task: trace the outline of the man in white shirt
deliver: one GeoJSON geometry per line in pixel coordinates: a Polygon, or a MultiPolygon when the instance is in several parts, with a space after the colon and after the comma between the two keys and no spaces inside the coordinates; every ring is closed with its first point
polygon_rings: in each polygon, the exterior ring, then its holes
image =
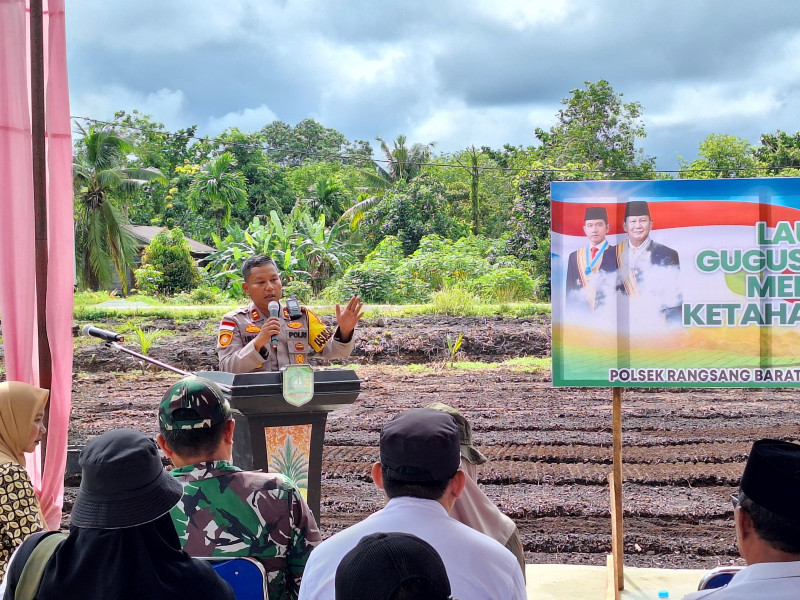
{"type": "Polygon", "coordinates": [[[522,573],[513,554],[498,542],[449,517],[448,513],[465,486],[465,474],[460,469],[460,442],[458,426],[452,416],[444,412],[426,408],[409,410],[399,414],[384,426],[380,438],[380,462],[373,464],[372,476],[377,486],[385,491],[388,501],[383,509],[324,541],[311,553],[300,589],[299,600],[335,600],[335,572],[342,558],[365,536],[380,532],[399,532],[412,534],[426,541],[439,553],[447,570],[453,597],[462,600],[525,600],[526,594],[522,573]]]}
{"type": "Polygon", "coordinates": [[[776,440],[759,440],[754,444],[745,467],[738,493],[732,495],[737,542],[740,553],[748,566],[736,573],[729,583],[721,588],[696,592],[686,595],[683,600],[743,600],[747,599],[770,600],[797,600],[800,596],[800,511],[797,506],[800,495],[800,445],[776,440]]]}

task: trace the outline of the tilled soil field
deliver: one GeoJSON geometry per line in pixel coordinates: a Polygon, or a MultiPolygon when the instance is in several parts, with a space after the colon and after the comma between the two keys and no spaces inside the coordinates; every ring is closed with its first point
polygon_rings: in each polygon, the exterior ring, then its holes
{"type": "MultiPolygon", "coordinates": [[[[329,414],[324,453],[321,522],[324,537],[366,517],[384,503],[368,474],[378,455],[377,441],[381,425],[398,411],[439,401],[458,407],[471,422],[478,445],[491,461],[481,468],[480,481],[489,497],[518,523],[528,562],[603,564],[610,549],[609,489],[606,478],[611,468],[611,390],[551,387],[549,372],[510,370],[500,366],[475,372],[444,367],[445,335],[464,333],[462,359],[496,361],[523,355],[549,355],[549,325],[545,319],[421,319],[369,320],[359,331],[359,346],[354,356],[363,391],[355,403],[329,414]],[[433,371],[417,372],[397,368],[398,362],[434,365],[433,371]]],[[[737,485],[751,442],[764,436],[790,440],[800,439],[800,413],[794,389],[720,390],[630,389],[623,392],[624,528],[626,565],[702,568],[739,562],[735,546],[729,495],[737,485]]],[[[155,436],[155,412],[159,398],[174,379],[169,375],[141,371],[134,360],[98,345],[81,345],[76,357],[70,442],[78,444],[113,427],[133,427],[155,436]]],[[[213,342],[205,323],[178,327],[156,324],[177,333],[158,344],[150,354],[186,369],[207,370],[215,366],[213,342]]],[[[64,508],[67,516],[76,488],[69,487],[64,508]]]]}

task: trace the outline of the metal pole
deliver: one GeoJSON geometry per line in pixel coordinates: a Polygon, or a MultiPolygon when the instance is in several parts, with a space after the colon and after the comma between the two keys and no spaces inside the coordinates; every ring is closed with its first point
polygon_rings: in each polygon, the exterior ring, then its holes
{"type": "MultiPolygon", "coordinates": [[[[169,364],[127,348],[116,342],[107,342],[105,344],[125,353],[160,367],[163,369],[177,373],[186,376],[195,375],[195,373],[178,368],[169,364]]],[[[230,386],[217,382],[215,382],[220,389],[226,393],[230,393],[231,390],[230,386]]]]}

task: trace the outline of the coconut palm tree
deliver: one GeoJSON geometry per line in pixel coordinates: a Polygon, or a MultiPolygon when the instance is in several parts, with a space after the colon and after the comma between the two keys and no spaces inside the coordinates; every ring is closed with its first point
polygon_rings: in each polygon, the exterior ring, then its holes
{"type": "Polygon", "coordinates": [[[123,292],[127,291],[125,272],[126,267],[131,265],[135,250],[135,245],[124,209],[126,196],[152,181],[167,182],[162,173],[156,168],[126,167],[126,158],[135,150],[129,142],[112,131],[91,127],[80,130],[83,135],[81,150],[76,154],[73,164],[75,211],[75,236],[77,276],[82,288],[97,289],[110,285],[115,269],[123,286],[123,292]]]}
{"type": "Polygon", "coordinates": [[[230,223],[232,212],[235,207],[243,207],[247,202],[246,180],[241,172],[237,170],[234,157],[230,152],[225,152],[205,165],[190,185],[187,198],[189,207],[195,214],[199,213],[215,223],[215,232],[218,236],[224,228],[230,223]]]}
{"type": "Polygon", "coordinates": [[[409,181],[419,175],[424,165],[430,158],[434,142],[426,144],[414,143],[410,149],[407,145],[407,137],[401,133],[393,142],[392,148],[379,136],[375,139],[379,142],[384,159],[375,163],[375,170],[365,172],[368,183],[377,188],[385,188],[400,180],[409,181]]]}
{"type": "Polygon", "coordinates": [[[380,144],[383,160],[374,162],[374,169],[362,171],[367,183],[372,189],[371,193],[366,193],[361,195],[358,202],[346,210],[341,218],[350,221],[351,229],[355,229],[358,223],[367,211],[378,203],[383,197],[384,191],[399,181],[410,181],[419,175],[430,158],[435,142],[426,144],[414,143],[410,149],[407,145],[407,137],[401,133],[394,141],[391,148],[379,135],[376,139],[380,144]]]}

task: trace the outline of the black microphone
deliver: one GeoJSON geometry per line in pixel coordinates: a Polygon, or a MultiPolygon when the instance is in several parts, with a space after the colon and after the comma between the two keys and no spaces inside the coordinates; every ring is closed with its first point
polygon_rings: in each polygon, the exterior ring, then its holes
{"type": "Polygon", "coordinates": [[[121,335],[114,332],[94,327],[93,325],[87,324],[81,329],[81,334],[85,336],[93,336],[108,342],[120,342],[124,341],[124,337],[121,335]]]}
{"type": "MultiPolygon", "coordinates": [[[[279,317],[280,311],[280,307],[279,303],[275,301],[271,301],[268,305],[268,309],[271,317],[279,317]]],[[[271,345],[273,349],[277,348],[278,342],[278,334],[274,334],[271,338],[271,345]]]]}

